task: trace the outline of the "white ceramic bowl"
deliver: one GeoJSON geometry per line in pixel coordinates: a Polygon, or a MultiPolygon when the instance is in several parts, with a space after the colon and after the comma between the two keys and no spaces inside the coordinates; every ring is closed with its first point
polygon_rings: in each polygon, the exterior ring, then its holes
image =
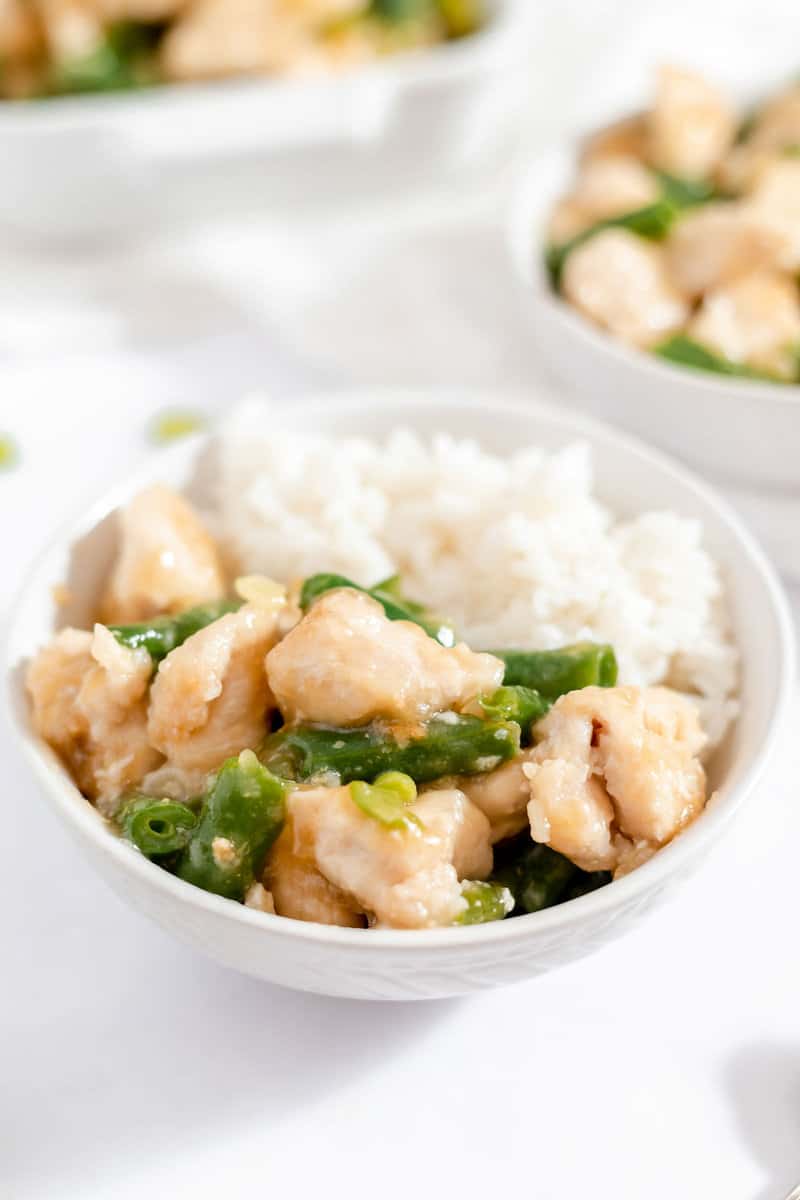
{"type": "Polygon", "coordinates": [[[531,328],[545,364],[568,388],[576,404],[649,440],[725,483],[797,492],[800,485],[800,388],[730,379],[675,366],[628,346],[600,329],[552,292],[543,263],[547,220],[555,201],[568,190],[577,163],[577,147],[541,154],[524,173],[514,194],[509,217],[508,242],[514,267],[531,319],[531,328]]]}
{"type": "Polygon", "coordinates": [[[68,578],[77,604],[71,619],[87,616],[112,552],[108,515],[144,484],[157,480],[181,487],[194,478],[205,440],[197,438],[152,456],[145,468],[100,501],[78,522],[60,533],[32,571],[17,600],[8,649],[9,703],[19,742],[46,797],[78,843],[85,857],[123,899],[183,940],[222,963],[252,975],[295,988],[343,996],[392,1000],[446,996],[525,979],[587,954],[621,933],[702,861],[728,821],[755,786],[774,745],[794,674],[793,637],[785,600],[768,563],[731,511],[700,483],[661,456],[590,421],[538,403],[509,403],[490,396],[368,394],[334,395],[274,409],[275,425],[378,437],[400,424],[427,434],[443,429],[474,437],[489,450],[504,453],[531,441],[551,450],[579,438],[594,446],[598,495],[621,515],[666,506],[703,522],[706,545],[723,566],[742,663],[741,718],[711,765],[710,785],[717,790],[702,816],[678,839],[634,873],[594,893],[550,910],[492,925],[418,932],[351,930],[314,925],[258,913],[185,884],[156,867],[112,835],[94,809],[83,799],[53,754],[31,733],[22,682],[24,661],[51,636],[54,620],[53,585],[68,578]]]}
{"type": "MultiPolygon", "coordinates": [[[[0,159],[4,166],[0,205],[0,223],[34,237],[94,237],[197,211],[209,216],[238,192],[270,198],[295,184],[302,203],[308,203],[320,183],[348,164],[348,176],[362,189],[376,177],[375,150],[385,146],[409,173],[455,171],[481,161],[504,140],[522,105],[529,78],[526,63],[535,29],[533,12],[527,0],[488,0],[489,19],[484,29],[463,40],[390,56],[348,72],[293,79],[257,78],[158,86],[138,92],[0,103],[0,159]]],[[[387,158],[378,172],[385,174],[392,165],[387,158]]]]}

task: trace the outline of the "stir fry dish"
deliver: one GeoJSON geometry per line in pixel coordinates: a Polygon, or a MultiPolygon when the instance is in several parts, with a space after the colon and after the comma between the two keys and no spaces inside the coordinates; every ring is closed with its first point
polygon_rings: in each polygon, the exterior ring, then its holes
{"type": "Polygon", "coordinates": [[[8,99],[128,90],[165,82],[196,81],[248,75],[306,75],[358,66],[391,54],[468,36],[481,28],[485,19],[481,0],[0,0],[0,96],[8,99]]]}
{"type": "Polygon", "coordinates": [[[557,203],[550,217],[546,262],[553,288],[586,317],[622,341],[678,365],[717,374],[783,383],[800,383],[800,83],[795,83],[749,114],[738,114],[723,94],[697,75],[668,66],[660,71],[651,108],[594,134],[583,146],[572,190],[557,203]]]}
{"type": "Polygon", "coordinates": [[[445,618],[405,594],[396,576],[371,587],[337,574],[319,574],[282,585],[264,576],[243,576],[228,587],[220,549],[188,502],[162,486],[139,493],[119,515],[119,546],[92,629],[62,628],[28,665],[27,684],[35,729],[59,756],[80,789],[136,854],[198,888],[280,917],[357,928],[420,929],[497,921],[574,899],[639,866],[689,824],[704,808],[707,786],[700,755],[706,740],[694,704],[670,688],[620,685],[612,646],[585,642],[549,650],[470,648],[445,618]]]}

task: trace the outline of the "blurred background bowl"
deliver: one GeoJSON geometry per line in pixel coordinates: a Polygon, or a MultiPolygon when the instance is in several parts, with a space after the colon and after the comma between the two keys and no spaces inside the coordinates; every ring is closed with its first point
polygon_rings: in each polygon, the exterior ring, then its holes
{"type": "Polygon", "coordinates": [[[207,216],[224,200],[262,188],[267,196],[288,189],[304,200],[314,196],[311,180],[325,180],[325,192],[344,176],[363,196],[378,179],[383,192],[396,179],[443,175],[486,165],[503,148],[524,103],[529,83],[527,60],[535,30],[535,10],[527,0],[487,0],[488,20],[483,29],[458,41],[395,54],[363,67],[305,78],[244,78],[202,83],[164,84],[130,93],[0,102],[0,158],[4,165],[0,207],[0,225],[36,239],[92,238],[138,229],[166,217],[182,218],[200,202],[207,216]]]}
{"type": "Polygon", "coordinates": [[[677,367],[629,346],[599,328],[552,291],[544,260],[547,222],[556,200],[567,191],[577,163],[577,144],[541,153],[526,166],[515,186],[508,219],[507,242],[522,301],[530,317],[530,328],[545,369],[562,384],[571,402],[660,446],[731,489],[758,489],[759,505],[748,510],[748,517],[768,541],[781,567],[800,576],[800,537],[775,538],[775,534],[800,517],[797,488],[800,481],[800,387],[753,382],[677,367]]]}

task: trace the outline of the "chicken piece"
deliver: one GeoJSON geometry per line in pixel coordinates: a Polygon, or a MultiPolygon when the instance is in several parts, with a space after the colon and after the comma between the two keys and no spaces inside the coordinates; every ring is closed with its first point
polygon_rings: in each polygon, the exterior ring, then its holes
{"type": "Polygon", "coordinates": [[[30,664],[26,683],[32,700],[34,728],[60,755],[83,792],[109,817],[116,810],[118,798],[161,762],[161,754],[147,743],[146,698],[152,667],[147,651],[124,648],[105,627],[97,624],[93,633],[65,628],[30,664]]]}
{"type": "Polygon", "coordinates": [[[734,109],[722,93],[697,74],[666,65],[659,71],[654,104],[648,118],[647,154],[653,165],[675,176],[690,179],[704,178],[715,169],[734,141],[737,127],[737,119],[734,109]]]}
{"type": "Polygon", "coordinates": [[[736,203],[709,204],[689,213],[678,223],[666,245],[668,269],[675,284],[685,295],[695,297],[750,272],[775,265],[783,243],[782,236],[759,222],[746,206],[736,203]]]}
{"type": "Polygon", "coordinates": [[[524,764],[531,761],[533,749],[524,751],[511,761],[492,771],[483,774],[461,777],[458,781],[458,786],[468,798],[488,819],[491,827],[491,841],[495,843],[522,831],[527,825],[527,806],[530,799],[529,783],[523,769],[524,764]]]}
{"type": "Polygon", "coordinates": [[[363,910],[348,894],[328,881],[315,866],[314,859],[294,852],[295,834],[290,816],[270,854],[264,875],[265,885],[271,891],[276,913],[282,916],[322,924],[356,928],[365,927],[366,920],[363,910]]]}
{"type": "Polygon", "coordinates": [[[31,6],[24,0],[0,0],[0,57],[3,61],[3,68],[20,60],[29,60],[37,54],[41,47],[41,27],[31,6]]]}
{"type": "Polygon", "coordinates": [[[460,889],[459,874],[468,870],[471,877],[490,874],[492,863],[489,823],[458,789],[428,791],[408,808],[417,816],[422,826],[391,830],[360,810],[351,797],[349,787],[294,790],[289,799],[295,854],[312,859],[326,879],[349,894],[381,925],[398,928],[427,928],[451,924],[467,907],[460,889]]]}
{"type": "Polygon", "coordinates": [[[631,157],[643,161],[646,155],[647,135],[647,124],[645,114],[636,114],[613,123],[589,136],[582,147],[580,154],[580,164],[586,164],[601,161],[608,158],[631,157]]]}
{"type": "Polygon", "coordinates": [[[602,220],[645,207],[658,199],[660,192],[659,185],[653,173],[632,156],[611,156],[589,161],[582,165],[571,193],[557,204],[552,212],[548,229],[548,242],[555,245],[563,244],[602,220]]]}
{"type": "Polygon", "coordinates": [[[745,365],[787,380],[795,379],[797,370],[797,348],[800,341],[800,305],[796,286],[789,278],[765,272],[751,274],[708,293],[687,329],[690,337],[732,362],[745,365]]]}
{"type": "Polygon", "coordinates": [[[156,485],[138,494],[120,514],[121,537],[119,550],[101,607],[104,623],[136,622],[161,614],[174,613],[221,597],[225,592],[225,580],[217,548],[198,516],[184,498],[164,486],[156,485]]]}
{"type": "Polygon", "coordinates": [[[92,664],[91,650],[92,636],[89,631],[65,628],[32,659],[27,671],[26,686],[32,701],[34,727],[37,733],[65,758],[86,734],[86,720],[76,707],[76,699],[84,678],[92,664]]]}
{"type": "Polygon", "coordinates": [[[103,36],[103,17],[97,6],[88,0],[32,0],[32,11],[36,14],[50,55],[55,62],[59,62],[82,58],[96,49],[103,36]]]}
{"type": "Polygon", "coordinates": [[[313,54],[316,34],[331,23],[363,11],[362,0],[268,0],[197,0],[166,34],[162,45],[161,64],[167,77],[178,80],[220,77],[233,74],[282,73],[301,65],[309,54],[313,54]]]}
{"type": "Polygon", "coordinates": [[[581,169],[572,192],[572,199],[591,218],[592,222],[633,211],[654,203],[660,197],[660,185],[652,172],[634,157],[627,156],[609,157],[586,163],[581,169]]]}
{"type": "Polygon", "coordinates": [[[427,830],[440,837],[448,847],[447,853],[459,879],[482,880],[492,872],[493,860],[490,823],[484,813],[474,805],[460,788],[431,787],[420,793],[413,809],[427,830]]]}
{"type": "Polygon", "coordinates": [[[571,252],[566,259],[562,276],[562,290],[567,299],[594,322],[634,345],[645,347],[652,345],[683,325],[689,314],[688,304],[671,282],[666,268],[664,250],[623,229],[608,229],[597,234],[571,252]]]}
{"type": "Polygon", "coordinates": [[[780,159],[771,162],[762,169],[748,198],[748,208],[754,219],[782,241],[778,262],[783,269],[792,272],[800,271],[800,159],[780,159]]]}
{"type": "Polygon", "coordinates": [[[152,687],[148,723],[150,742],[165,754],[170,764],[191,772],[212,770],[231,755],[258,745],[266,734],[266,720],[271,696],[264,668],[264,657],[278,636],[276,612],[249,604],[205,626],[173,651],[162,661],[152,687]]]}
{"type": "Polygon", "coordinates": [[[447,649],[410,621],[388,621],[380,604],[364,593],[345,588],[327,592],[317,600],[300,623],[268,654],[266,667],[270,685],[285,719],[341,727],[362,725],[377,717],[413,722],[460,705],[477,694],[500,686],[504,672],[503,662],[488,654],[475,654],[464,643],[447,649]]]}
{"type": "Polygon", "coordinates": [[[594,222],[584,209],[570,195],[559,200],[550,213],[547,229],[547,241],[549,245],[560,246],[570,241],[590,227],[594,222]]]}
{"type": "Polygon", "coordinates": [[[760,146],[747,142],[733,146],[717,167],[714,174],[714,180],[720,191],[732,195],[738,195],[751,191],[757,184],[764,171],[781,156],[780,152],[768,147],[760,146]]]}
{"type": "Polygon", "coordinates": [[[302,49],[306,37],[296,21],[284,28],[276,22],[275,5],[264,0],[198,0],[166,33],[161,46],[160,63],[166,77],[175,80],[189,80],[278,71],[302,49]]]}
{"type": "Polygon", "coordinates": [[[105,22],[134,21],[148,23],[163,22],[174,18],[189,7],[191,0],[94,0],[105,22]]]}
{"type": "Polygon", "coordinates": [[[529,817],[533,839],[551,846],[585,870],[630,870],[642,860],[646,850],[661,848],[696,817],[705,805],[705,774],[698,757],[706,741],[695,708],[686,698],[665,688],[590,687],[562,696],[535,729],[539,741],[524,771],[530,783],[529,817]]]}
{"type": "Polygon", "coordinates": [[[248,889],[245,895],[244,902],[245,907],[251,908],[256,910],[274,915],[276,910],[275,909],[274,899],[270,892],[259,882],[254,882],[248,889]]]}
{"type": "Polygon", "coordinates": [[[209,772],[205,770],[186,769],[169,762],[164,762],[144,776],[137,788],[142,794],[158,798],[168,798],[183,803],[189,803],[196,800],[203,795],[207,788],[209,772]]]}
{"type": "Polygon", "coordinates": [[[747,138],[747,144],[778,150],[800,146],[800,84],[794,84],[763,106],[757,115],[747,138]]]}

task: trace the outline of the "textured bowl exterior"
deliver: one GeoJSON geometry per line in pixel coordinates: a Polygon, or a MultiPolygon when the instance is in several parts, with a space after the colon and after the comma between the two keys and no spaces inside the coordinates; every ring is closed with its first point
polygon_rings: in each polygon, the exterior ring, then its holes
{"type": "Polygon", "coordinates": [[[565,383],[575,404],[599,417],[640,436],[715,477],[744,485],[796,490],[800,473],[800,388],[728,379],[669,365],[606,334],[552,293],[543,266],[546,226],[551,207],[568,186],[575,165],[575,152],[571,150],[544,154],[529,167],[516,188],[509,217],[508,245],[538,350],[553,376],[565,383]]]}
{"type": "Polygon", "coordinates": [[[25,583],[17,603],[8,646],[8,699],[19,742],[45,795],[88,860],[123,900],[186,943],[226,966],[292,988],[361,999],[402,1000],[455,995],[530,978],[595,951],[628,928],[702,862],[710,846],[756,784],[777,736],[793,680],[794,648],[787,606],[770,567],[735,517],[705,489],[661,457],[586,420],[531,402],[513,404],[483,396],[422,396],[369,392],[271,408],[264,417],[275,424],[378,436],[401,424],[427,433],[454,428],[499,452],[532,441],[551,449],[580,437],[595,446],[599,496],[621,513],[668,506],[704,521],[708,545],[722,563],[730,593],[734,626],[742,654],[742,717],[712,766],[713,798],[699,820],[648,864],[606,888],[548,911],[492,925],[418,932],[346,930],[297,922],[256,912],[196,889],[156,868],[116,837],[78,792],[54,756],[31,732],[22,684],[24,661],[48,638],[54,624],[52,584],[69,577],[87,611],[108,563],[111,546],[107,516],[140,487],[157,479],[177,487],[196,482],[198,462],[208,457],[205,439],[194,439],[152,457],[144,468],[55,539],[25,583]]]}

